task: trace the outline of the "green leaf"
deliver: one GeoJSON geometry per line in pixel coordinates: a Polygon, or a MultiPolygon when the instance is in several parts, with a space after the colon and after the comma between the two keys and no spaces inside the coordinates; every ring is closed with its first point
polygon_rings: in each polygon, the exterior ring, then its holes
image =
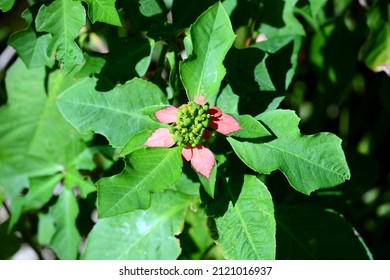
{"type": "Polygon", "coordinates": [[[187,59],[180,63],[180,72],[181,78],[189,99],[193,100],[196,96],[203,95],[208,99],[218,91],[222,80],[226,73],[226,70],[222,63],[225,56],[232,44],[235,37],[229,18],[224,9],[222,4],[218,2],[201,15],[191,27],[190,32],[193,45],[193,51],[187,59]]]}
{"type": "Polygon", "coordinates": [[[55,222],[53,218],[49,213],[45,214],[41,213],[38,213],[38,227],[37,240],[40,245],[48,245],[50,241],[54,235],[56,231],[55,222]]]}
{"type": "Polygon", "coordinates": [[[378,1],[378,4],[372,8],[368,10],[367,15],[367,24],[369,28],[371,33],[369,37],[363,46],[360,53],[360,59],[364,61],[371,70],[375,72],[385,71],[388,76],[390,76],[390,4],[386,1],[378,1]]]}
{"type": "Polygon", "coordinates": [[[57,100],[58,107],[68,121],[82,133],[87,133],[91,131],[104,135],[113,147],[123,147],[132,136],[142,130],[157,128],[158,124],[143,114],[140,110],[147,106],[166,103],[166,98],[160,89],[155,85],[147,81],[135,78],[123,85],[119,85],[109,92],[99,92],[94,89],[98,80],[94,78],[90,78],[82,81],[64,92],[57,100]]]}
{"type": "Polygon", "coordinates": [[[271,134],[261,123],[251,116],[249,115],[238,115],[232,114],[233,117],[238,121],[240,125],[240,129],[237,131],[229,134],[229,136],[235,137],[243,139],[258,138],[262,137],[271,136],[271,134]]]}
{"type": "Polygon", "coordinates": [[[294,259],[301,260],[318,259],[327,260],[331,259],[346,260],[372,259],[372,255],[357,231],[347,223],[341,215],[331,210],[319,209],[312,206],[304,206],[289,206],[276,209],[277,229],[276,233],[277,247],[277,259],[294,259]]]}
{"type": "Polygon", "coordinates": [[[88,4],[88,14],[93,24],[97,21],[103,22],[114,25],[119,26],[121,26],[121,22],[117,11],[115,7],[115,4],[116,0],[82,0],[88,4]]]}
{"type": "Polygon", "coordinates": [[[140,6],[140,10],[141,14],[147,17],[150,17],[161,14],[164,12],[165,12],[165,7],[164,3],[160,0],[139,0],[140,6]]]}
{"type": "Polygon", "coordinates": [[[174,148],[156,148],[136,150],[126,158],[126,167],[120,174],[99,180],[97,184],[98,190],[98,209],[99,217],[102,218],[116,215],[139,209],[146,209],[150,206],[151,200],[151,193],[162,191],[172,185],[179,179],[182,172],[181,170],[183,162],[181,156],[181,147],[174,148]]]}
{"type": "Polygon", "coordinates": [[[12,9],[13,5],[14,7],[15,0],[0,0],[0,10],[2,10],[2,12],[6,12],[12,9]]]}
{"type": "Polygon", "coordinates": [[[214,207],[219,210],[226,208],[225,213],[214,213],[216,216],[215,220],[217,231],[216,241],[223,256],[228,259],[243,260],[275,259],[275,237],[276,225],[274,215],[274,209],[271,195],[265,185],[254,176],[246,175],[242,178],[231,178],[228,185],[227,184],[223,191],[228,200],[215,201],[214,207]]]}
{"type": "Polygon", "coordinates": [[[298,127],[299,119],[293,111],[285,110],[274,110],[259,115],[258,119],[268,127],[274,135],[274,139],[270,141],[265,141],[262,143],[255,143],[241,142],[231,138],[228,139],[237,155],[251,168],[256,171],[266,174],[278,169],[284,173],[292,187],[305,194],[309,194],[313,191],[322,188],[328,188],[342,183],[350,177],[350,173],[341,145],[341,140],[335,135],[328,133],[321,133],[309,136],[300,134],[298,127]]]}
{"type": "Polygon", "coordinates": [[[80,1],[58,0],[54,0],[51,4],[42,6],[39,11],[35,21],[37,31],[42,32],[47,32],[51,34],[52,38],[49,44],[47,51],[50,56],[54,55],[60,64],[63,74],[69,74],[77,65],[81,65],[83,62],[83,56],[82,52],[74,40],[78,35],[80,30],[85,24],[85,10],[80,1]]]}
{"type": "Polygon", "coordinates": [[[91,193],[96,191],[96,188],[91,178],[89,177],[83,177],[78,170],[73,167],[68,167],[66,171],[67,171],[64,181],[64,185],[70,189],[74,188],[72,187],[77,187],[80,194],[80,197],[85,198],[91,193]]]}
{"type": "Polygon", "coordinates": [[[79,211],[77,201],[72,192],[72,191],[66,188],[63,188],[56,203],[49,209],[49,214],[55,222],[56,231],[50,241],[49,245],[55,252],[60,259],[67,260],[73,260],[77,258],[78,250],[81,240],[81,238],[76,226],[76,219],[78,215],[79,211]]]}
{"type": "Polygon", "coordinates": [[[140,132],[131,137],[129,140],[120,152],[119,156],[123,157],[139,149],[145,149],[147,148],[144,144],[151,135],[153,132],[153,130],[144,130],[140,132]]]}
{"type": "Polygon", "coordinates": [[[85,250],[82,255],[82,259],[111,259],[116,260],[120,259],[135,260],[147,259],[151,260],[176,259],[180,253],[179,243],[175,236],[181,232],[186,211],[193,197],[176,191],[166,190],[166,191],[154,194],[152,198],[151,206],[146,210],[137,210],[133,212],[120,215],[99,220],[92,230],[87,239],[85,250]]]}
{"type": "MultiPolygon", "coordinates": [[[[69,123],[65,121],[57,106],[56,102],[58,95],[68,88],[75,84],[76,80],[70,76],[65,76],[61,75],[60,71],[55,71],[48,76],[48,95],[44,106],[39,117],[39,121],[30,141],[28,153],[35,156],[44,158],[53,162],[60,164],[63,168],[74,163],[85,148],[86,145],[81,137],[69,123]]],[[[26,107],[30,107],[27,103],[26,107]]]]}
{"type": "Polygon", "coordinates": [[[210,175],[208,179],[202,175],[198,173],[197,174],[199,178],[199,179],[203,186],[205,190],[210,196],[210,197],[214,198],[215,185],[216,181],[217,169],[217,164],[215,163],[211,171],[210,175]]]}
{"type": "Polygon", "coordinates": [[[57,95],[66,87],[75,82],[72,78],[60,76],[59,70],[51,73],[48,79],[48,93],[45,88],[45,68],[37,68],[28,70],[21,60],[17,60],[7,73],[6,78],[6,85],[8,96],[8,103],[0,109],[0,119],[6,120],[0,127],[0,171],[0,182],[5,188],[7,195],[11,198],[15,196],[25,187],[29,186],[28,177],[51,175],[62,170],[75,159],[84,148],[84,144],[76,132],[63,118],[59,112],[55,103],[57,95]]]}
{"type": "Polygon", "coordinates": [[[33,68],[47,65],[47,66],[51,67],[54,63],[54,59],[48,56],[46,51],[49,44],[52,38],[51,34],[40,34],[39,36],[35,30],[34,31],[33,14],[37,12],[31,7],[23,12],[22,16],[26,21],[28,26],[26,29],[11,35],[8,41],[8,44],[13,47],[21,58],[28,68],[33,68]]]}
{"type": "Polygon", "coordinates": [[[234,93],[230,85],[229,84],[224,88],[223,88],[216,101],[216,106],[222,110],[222,112],[229,114],[238,114],[238,105],[240,97],[234,93]]]}
{"type": "Polygon", "coordinates": [[[30,180],[31,185],[26,196],[18,196],[13,198],[11,206],[12,213],[11,218],[9,224],[9,231],[16,224],[22,214],[22,213],[40,208],[49,201],[53,194],[54,189],[59,182],[62,178],[62,174],[57,174],[53,176],[48,176],[32,178],[30,180]]]}
{"type": "Polygon", "coordinates": [[[303,26],[295,16],[295,7],[299,0],[277,1],[267,0],[263,6],[260,12],[264,17],[261,18],[262,22],[259,29],[259,32],[265,35],[267,39],[289,35],[297,35],[304,36],[305,32],[303,26]]]}

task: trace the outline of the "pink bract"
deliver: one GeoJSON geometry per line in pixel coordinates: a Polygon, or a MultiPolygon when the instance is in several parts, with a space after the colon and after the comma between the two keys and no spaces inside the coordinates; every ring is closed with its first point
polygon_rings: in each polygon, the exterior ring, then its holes
{"type": "Polygon", "coordinates": [[[169,107],[159,110],[155,112],[155,116],[159,122],[168,124],[176,121],[177,117],[178,108],[177,108],[173,106],[169,106],[169,107]]]}
{"type": "Polygon", "coordinates": [[[171,133],[170,134],[169,129],[165,128],[157,128],[147,140],[144,144],[145,146],[152,147],[172,147],[175,143],[173,140],[171,133]]]}

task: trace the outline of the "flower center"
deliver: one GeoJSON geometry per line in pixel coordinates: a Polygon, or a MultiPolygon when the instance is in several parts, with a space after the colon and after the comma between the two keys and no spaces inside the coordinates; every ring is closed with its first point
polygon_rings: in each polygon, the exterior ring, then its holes
{"type": "Polygon", "coordinates": [[[170,132],[173,136],[173,140],[179,145],[184,147],[188,145],[195,147],[200,144],[204,141],[203,135],[206,129],[209,125],[210,114],[208,113],[209,107],[207,104],[202,106],[196,103],[191,101],[187,105],[182,107],[178,110],[176,122],[172,124],[170,128],[170,132]]]}

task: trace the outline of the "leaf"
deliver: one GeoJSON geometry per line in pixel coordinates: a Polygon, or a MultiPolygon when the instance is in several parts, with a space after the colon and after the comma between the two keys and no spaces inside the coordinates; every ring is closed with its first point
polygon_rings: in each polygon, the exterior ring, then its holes
{"type": "Polygon", "coordinates": [[[51,34],[52,38],[49,44],[47,51],[50,56],[54,55],[59,62],[64,75],[69,74],[77,65],[81,65],[83,62],[83,56],[82,52],[74,40],[79,33],[80,29],[85,25],[85,11],[80,1],[58,0],[54,0],[51,4],[42,6],[39,11],[35,21],[37,31],[42,32],[47,32],[51,34]]]}
{"type": "Polygon", "coordinates": [[[12,200],[11,209],[12,214],[10,219],[9,226],[9,232],[18,221],[21,215],[25,212],[38,209],[40,208],[50,200],[53,194],[54,189],[59,182],[62,178],[62,174],[57,174],[53,176],[48,176],[32,178],[30,180],[31,185],[28,191],[27,195],[14,197],[12,200]]]}
{"type": "Polygon", "coordinates": [[[73,78],[61,76],[57,70],[48,77],[48,93],[45,88],[45,68],[37,68],[28,70],[21,60],[17,60],[7,72],[6,79],[6,85],[8,96],[8,103],[0,109],[0,119],[5,120],[0,127],[0,173],[0,182],[4,187],[9,198],[16,196],[25,187],[29,186],[28,178],[33,177],[51,175],[64,169],[65,166],[71,163],[85,146],[75,131],[62,117],[55,104],[56,97],[61,90],[74,82],[73,78]]]}
{"type": "Polygon", "coordinates": [[[263,16],[261,26],[260,24],[259,32],[265,35],[267,39],[289,35],[297,35],[304,36],[305,32],[303,26],[295,16],[295,7],[299,0],[277,1],[267,0],[265,4],[261,8],[260,12],[263,16]]]}
{"type": "Polygon", "coordinates": [[[50,41],[51,41],[52,37],[50,34],[38,34],[35,30],[33,19],[33,15],[36,15],[37,11],[35,11],[33,7],[31,7],[22,13],[22,17],[26,20],[28,27],[22,31],[12,34],[8,40],[8,44],[13,47],[21,58],[28,68],[33,68],[47,65],[49,67],[53,66],[54,62],[53,58],[49,57],[46,51],[50,41]]]}
{"type": "Polygon", "coordinates": [[[78,248],[81,241],[81,238],[76,226],[76,219],[78,215],[79,211],[77,201],[72,192],[66,188],[63,188],[56,203],[49,209],[49,214],[55,222],[56,231],[50,241],[49,245],[55,252],[60,259],[65,260],[73,260],[77,258],[78,248]]]}
{"type": "Polygon", "coordinates": [[[318,259],[327,260],[331,259],[346,260],[372,259],[372,255],[357,231],[347,223],[341,215],[331,210],[321,209],[311,206],[291,206],[276,208],[277,229],[276,233],[277,247],[277,259],[294,259],[301,260],[318,259]]]}
{"type": "Polygon", "coordinates": [[[221,109],[222,112],[229,114],[238,114],[238,110],[239,96],[234,93],[230,85],[229,84],[224,88],[223,88],[216,101],[216,106],[221,109]]]}
{"type": "Polygon", "coordinates": [[[99,220],[90,233],[87,239],[85,249],[82,255],[82,259],[107,259],[116,260],[120,259],[135,260],[155,260],[176,259],[180,253],[179,243],[175,236],[181,233],[185,213],[193,197],[182,193],[170,190],[154,194],[152,200],[151,206],[146,210],[140,210],[99,220]]]}
{"type": "Polygon", "coordinates": [[[12,9],[13,5],[14,7],[15,0],[0,0],[0,11],[1,9],[4,13],[12,9]]]}
{"type": "Polygon", "coordinates": [[[40,245],[48,245],[49,243],[56,231],[55,222],[53,218],[49,213],[45,214],[41,213],[38,213],[38,227],[37,240],[40,245]]]}
{"type": "Polygon", "coordinates": [[[161,14],[164,12],[165,12],[165,7],[164,3],[160,0],[141,0],[139,1],[140,5],[140,10],[141,14],[147,17],[150,17],[161,14]]]}
{"type": "Polygon", "coordinates": [[[67,172],[64,181],[64,185],[70,189],[74,188],[72,187],[77,187],[80,195],[80,197],[85,198],[91,193],[96,191],[96,188],[91,178],[89,177],[83,177],[78,170],[73,167],[69,167],[68,169],[67,167],[67,172]]]}
{"type": "Polygon", "coordinates": [[[377,72],[384,71],[390,77],[390,16],[389,18],[390,4],[386,1],[378,1],[377,5],[367,11],[367,24],[370,30],[370,36],[362,47],[360,51],[360,59],[363,60],[372,71],[377,72]]]}
{"type": "Polygon", "coordinates": [[[175,183],[180,178],[182,165],[181,150],[180,146],[175,148],[156,148],[136,150],[126,158],[126,167],[120,174],[99,180],[97,184],[98,192],[98,209],[99,217],[103,218],[120,214],[139,209],[146,209],[150,207],[151,199],[151,193],[162,191],[175,183]]]}
{"type": "MultiPolygon", "coordinates": [[[[106,58],[105,66],[99,72],[99,77],[102,76],[107,79],[112,83],[112,87],[110,89],[115,86],[118,82],[123,83],[135,77],[140,77],[144,76],[150,64],[151,59],[152,49],[155,44],[149,39],[128,37],[130,38],[122,38],[114,40],[110,46],[110,51],[106,58]]],[[[100,82],[97,87],[98,90],[105,91],[109,89],[104,88],[103,81],[98,81],[100,82]]]]}
{"type": "Polygon", "coordinates": [[[116,0],[82,0],[88,4],[88,14],[93,24],[97,21],[103,22],[114,25],[119,26],[121,26],[121,22],[117,11],[115,7],[115,4],[116,0]]]}
{"type": "Polygon", "coordinates": [[[254,176],[249,175],[245,175],[243,179],[234,178],[230,180],[228,185],[224,188],[223,192],[226,192],[227,201],[222,200],[214,202],[214,207],[220,211],[226,206],[226,211],[223,213],[213,212],[216,216],[215,220],[217,232],[216,242],[223,256],[228,259],[239,260],[248,260],[275,259],[275,234],[276,228],[272,198],[265,185],[254,176]]]}
{"type": "Polygon", "coordinates": [[[142,130],[147,129],[154,130],[159,125],[143,114],[140,110],[145,107],[158,104],[166,103],[166,98],[157,86],[147,81],[135,78],[123,85],[119,85],[109,92],[99,92],[94,89],[97,81],[94,77],[84,80],[65,91],[57,100],[58,107],[66,119],[78,130],[82,133],[87,133],[91,131],[104,135],[113,147],[123,147],[132,136],[142,130]]]}
{"type": "Polygon", "coordinates": [[[203,187],[210,197],[214,198],[215,185],[216,181],[217,169],[217,165],[215,162],[211,170],[209,178],[207,178],[197,172],[196,172],[203,187]]]}
{"type": "Polygon", "coordinates": [[[236,137],[243,139],[258,138],[269,136],[271,136],[271,133],[258,121],[251,116],[249,115],[238,115],[232,114],[233,117],[238,121],[240,125],[240,129],[239,130],[229,134],[229,136],[236,137]]]}
{"type": "Polygon", "coordinates": [[[144,130],[140,132],[131,137],[129,140],[120,152],[119,156],[123,157],[139,149],[145,149],[147,148],[144,144],[151,135],[153,131],[151,130],[144,130]]]}
{"type": "Polygon", "coordinates": [[[341,140],[335,135],[328,133],[321,133],[309,136],[300,134],[298,127],[299,119],[293,111],[285,110],[274,110],[259,115],[258,119],[270,129],[276,138],[270,141],[261,143],[255,143],[241,142],[228,137],[228,139],[234,150],[244,163],[254,170],[266,174],[278,169],[284,173],[292,187],[305,194],[309,194],[313,191],[322,188],[328,188],[342,183],[350,177],[350,173],[341,145],[341,140]]]}
{"type": "Polygon", "coordinates": [[[191,27],[190,32],[193,45],[193,52],[186,60],[180,63],[180,73],[183,84],[187,92],[187,96],[192,101],[196,96],[203,95],[208,99],[219,90],[221,82],[226,73],[226,70],[223,65],[222,62],[227,52],[233,43],[235,36],[231,26],[229,18],[224,9],[222,4],[218,2],[201,15],[191,27]]]}

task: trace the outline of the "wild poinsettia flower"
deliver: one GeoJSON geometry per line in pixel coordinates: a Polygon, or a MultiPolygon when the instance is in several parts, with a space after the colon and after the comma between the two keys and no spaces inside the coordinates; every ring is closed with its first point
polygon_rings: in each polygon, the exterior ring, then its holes
{"type": "Polygon", "coordinates": [[[192,167],[200,174],[208,178],[215,163],[215,159],[213,154],[204,144],[209,139],[211,134],[210,130],[214,130],[225,135],[232,133],[240,129],[239,123],[235,120],[233,116],[227,114],[223,114],[219,108],[215,107],[210,107],[203,102],[203,97],[195,101],[191,101],[187,104],[185,104],[178,108],[171,106],[157,111],[153,114],[160,123],[171,124],[170,128],[159,128],[154,131],[144,144],[149,147],[171,147],[175,145],[183,147],[182,152],[183,159],[191,162],[192,167]]]}

